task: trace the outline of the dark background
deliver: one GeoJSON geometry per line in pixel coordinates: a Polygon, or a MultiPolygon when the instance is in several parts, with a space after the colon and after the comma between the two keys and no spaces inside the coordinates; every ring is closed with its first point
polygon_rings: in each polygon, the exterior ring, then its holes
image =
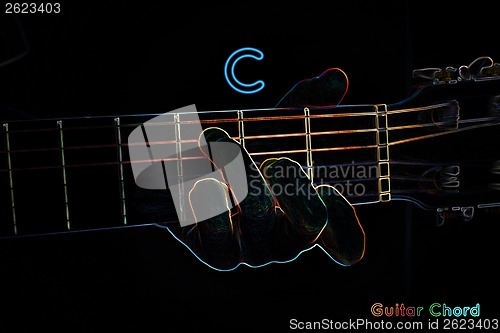
{"type": "MultiPolygon", "coordinates": [[[[436,6],[435,2],[388,1],[382,3],[363,1],[336,2],[310,1],[301,3],[252,1],[211,3],[102,1],[94,3],[64,1],[61,14],[34,14],[12,15],[0,14],[0,63],[6,62],[0,69],[0,120],[151,113],[163,113],[195,102],[198,110],[273,107],[297,81],[317,75],[330,67],[340,67],[348,74],[350,87],[343,104],[395,103],[409,96],[412,69],[466,65],[479,56],[499,57],[497,25],[491,15],[494,9],[479,4],[450,2],[436,6]],[[240,80],[248,83],[260,78],[266,82],[265,90],[253,95],[241,95],[230,88],[223,76],[224,62],[235,49],[250,46],[262,50],[265,59],[241,64],[240,80]],[[17,61],[8,60],[24,53],[17,61]]],[[[369,307],[376,302],[429,307],[434,301],[457,306],[473,306],[480,302],[482,318],[498,318],[496,262],[498,253],[492,219],[477,219],[435,227],[435,216],[408,203],[396,202],[359,207],[357,211],[367,236],[366,258],[352,267],[340,267],[317,249],[303,254],[295,262],[254,269],[243,266],[232,272],[217,272],[202,264],[166,232],[153,228],[139,228],[5,240],[0,247],[0,326],[2,332],[122,332],[287,331],[291,317],[303,320],[372,318],[369,307]]]]}

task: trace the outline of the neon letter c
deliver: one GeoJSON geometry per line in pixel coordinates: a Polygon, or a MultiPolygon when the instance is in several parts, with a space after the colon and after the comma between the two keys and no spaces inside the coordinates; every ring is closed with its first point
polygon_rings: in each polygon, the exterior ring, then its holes
{"type": "Polygon", "coordinates": [[[263,53],[259,50],[254,48],[246,47],[237,50],[230,55],[225,64],[224,71],[225,76],[226,80],[231,87],[235,90],[241,93],[248,94],[252,94],[257,92],[263,89],[265,85],[263,81],[259,80],[249,84],[240,82],[235,76],[234,69],[238,61],[244,58],[252,58],[256,60],[263,60],[263,53]],[[254,89],[244,89],[247,88],[252,88],[257,87],[254,89]]]}

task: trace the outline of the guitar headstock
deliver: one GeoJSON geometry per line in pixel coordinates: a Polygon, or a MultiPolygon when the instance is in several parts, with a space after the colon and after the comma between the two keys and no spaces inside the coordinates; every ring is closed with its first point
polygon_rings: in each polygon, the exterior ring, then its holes
{"type": "Polygon", "coordinates": [[[500,207],[500,197],[498,171],[500,156],[498,142],[498,127],[500,123],[500,63],[496,63],[489,57],[484,56],[476,59],[468,65],[440,68],[426,68],[414,70],[413,75],[416,85],[416,91],[408,98],[387,108],[394,111],[393,126],[389,135],[391,142],[391,177],[393,198],[411,201],[427,209],[435,209],[441,220],[453,215],[459,215],[466,220],[471,219],[475,212],[480,213],[500,207]],[[396,117],[401,117],[406,113],[397,114],[398,110],[415,110],[439,103],[449,103],[454,107],[445,112],[434,110],[425,122],[420,110],[419,121],[420,127],[409,128],[410,120],[403,122],[401,129],[394,127],[396,117]]]}
{"type": "Polygon", "coordinates": [[[444,84],[455,84],[464,81],[468,81],[496,79],[500,79],[500,64],[493,61],[491,57],[485,56],[477,58],[468,65],[463,65],[456,67],[448,66],[444,68],[426,68],[414,70],[412,74],[414,80],[422,84],[431,84],[435,85],[444,84]]]}

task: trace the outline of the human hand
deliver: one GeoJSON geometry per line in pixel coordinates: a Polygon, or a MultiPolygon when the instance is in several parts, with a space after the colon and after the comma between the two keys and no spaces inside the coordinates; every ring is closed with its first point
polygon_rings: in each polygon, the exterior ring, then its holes
{"type": "MultiPolygon", "coordinates": [[[[209,209],[226,205],[228,210],[209,219],[184,227],[168,226],[173,235],[187,246],[199,260],[217,270],[231,270],[243,264],[253,267],[258,267],[274,262],[289,262],[298,257],[301,253],[314,247],[319,247],[331,258],[341,265],[351,265],[363,258],[365,247],[365,235],[357,217],[354,208],[333,186],[327,185],[314,186],[300,165],[289,158],[275,158],[265,160],[258,168],[246,149],[241,147],[247,177],[248,191],[246,198],[233,208],[229,210],[232,192],[228,184],[213,178],[208,178],[198,182],[190,192],[190,207],[203,207],[209,209]],[[197,205],[201,200],[203,205],[197,205]]],[[[204,132],[206,142],[231,142],[237,144],[226,132],[219,128],[208,128],[204,132]]],[[[204,152],[207,157],[209,152],[204,152]]]]}

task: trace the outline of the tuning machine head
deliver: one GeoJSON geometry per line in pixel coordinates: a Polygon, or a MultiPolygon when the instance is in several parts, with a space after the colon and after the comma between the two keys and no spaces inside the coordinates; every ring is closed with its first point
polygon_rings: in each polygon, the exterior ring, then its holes
{"type": "Polygon", "coordinates": [[[479,78],[489,78],[500,77],[500,63],[495,63],[490,66],[482,68],[480,73],[479,78]]]}
{"type": "Polygon", "coordinates": [[[500,64],[493,62],[492,58],[484,56],[476,59],[468,65],[463,65],[458,68],[449,66],[443,69],[439,68],[429,68],[417,69],[413,71],[412,75],[415,80],[432,83],[433,84],[454,84],[461,81],[480,80],[490,79],[500,77],[500,64]]]}
{"type": "Polygon", "coordinates": [[[443,69],[439,68],[426,68],[413,70],[412,77],[413,75],[413,79],[424,83],[441,84],[447,84],[445,83],[453,84],[457,82],[462,79],[460,75],[460,71],[453,67],[449,66],[443,69]]]}

